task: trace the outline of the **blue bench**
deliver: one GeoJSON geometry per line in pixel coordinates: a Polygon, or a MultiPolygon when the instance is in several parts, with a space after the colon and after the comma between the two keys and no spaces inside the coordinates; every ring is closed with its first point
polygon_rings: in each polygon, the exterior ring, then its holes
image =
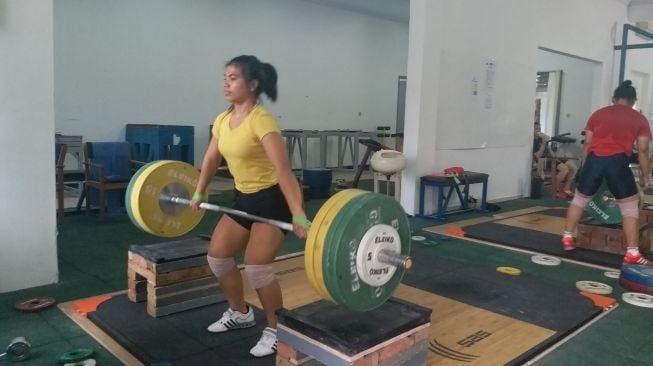
{"type": "Polygon", "coordinates": [[[434,218],[441,221],[445,221],[448,215],[475,210],[482,212],[488,212],[487,207],[487,187],[489,175],[484,173],[465,171],[464,177],[459,178],[460,183],[458,183],[451,177],[440,175],[429,175],[420,177],[420,192],[419,215],[434,218]],[[473,208],[469,208],[469,190],[461,191],[460,186],[475,184],[480,183],[483,185],[480,206],[473,208]],[[424,215],[424,207],[425,191],[427,187],[431,187],[436,188],[436,210],[434,214],[430,215],[424,215]],[[456,210],[447,211],[447,207],[454,192],[456,193],[458,198],[461,203],[461,207],[456,210]]]}

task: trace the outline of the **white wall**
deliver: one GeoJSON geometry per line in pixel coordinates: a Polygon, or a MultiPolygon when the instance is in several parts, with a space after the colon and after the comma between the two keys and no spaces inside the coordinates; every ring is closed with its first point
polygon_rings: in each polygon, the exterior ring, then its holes
{"type": "MultiPolygon", "coordinates": [[[[419,176],[439,171],[448,166],[462,166],[467,170],[490,173],[489,198],[518,196],[526,184],[521,178],[526,175],[532,140],[532,122],[535,93],[535,53],[537,45],[532,33],[522,31],[532,26],[535,10],[534,1],[512,0],[500,0],[489,2],[472,0],[450,1],[439,1],[412,0],[411,5],[406,131],[412,131],[406,140],[419,138],[417,146],[406,152],[408,160],[418,160],[419,166],[409,164],[403,176],[402,203],[409,214],[417,211],[419,176]],[[494,71],[486,69],[486,61],[495,62],[494,71]],[[505,17],[506,8],[518,16],[505,17]],[[421,80],[421,87],[413,90],[415,80],[421,80]],[[410,112],[416,108],[420,113],[410,112]]],[[[427,212],[434,206],[432,196],[427,194],[427,212]]],[[[471,186],[471,194],[480,198],[480,187],[471,186]]]]}
{"type": "MultiPolygon", "coordinates": [[[[298,0],[183,1],[129,0],[60,0],[55,2],[55,108],[56,130],[66,134],[80,134],[87,141],[124,139],[124,126],[128,123],[186,124],[195,126],[195,161],[198,166],[209,136],[208,126],[227,105],[222,96],[223,63],[240,54],[253,54],[275,66],[279,73],[279,102],[266,104],[280,119],[282,128],[309,129],[352,129],[375,130],[378,125],[395,125],[397,77],[406,73],[408,25],[401,23],[298,0]]],[[[318,164],[317,141],[312,141],[309,155],[312,166],[318,164]]],[[[334,166],[337,160],[332,157],[328,162],[334,166]]],[[[335,148],[335,139],[329,146],[335,148]]]]}
{"type": "MultiPolygon", "coordinates": [[[[455,1],[433,0],[411,0],[407,108],[417,109],[412,113],[406,112],[406,130],[415,129],[405,140],[412,141],[409,136],[417,141],[417,146],[407,153],[409,160],[415,159],[419,163],[409,164],[403,175],[402,203],[409,213],[417,212],[419,176],[439,171],[448,166],[460,165],[469,170],[490,173],[489,199],[500,199],[527,194],[530,179],[533,103],[535,92],[534,81],[537,64],[536,52],[539,47],[589,60],[597,64],[593,69],[590,109],[594,110],[610,103],[614,82],[614,38],[617,25],[627,20],[627,8],[621,1],[609,0],[509,0],[494,1],[466,0],[455,1]],[[482,90],[484,79],[483,61],[489,58],[496,61],[496,86],[491,92],[491,109],[484,114],[487,92],[482,90]],[[438,84],[410,90],[410,83],[423,74],[430,76],[428,82],[438,84]],[[474,78],[480,83],[478,96],[472,96],[474,78]],[[426,60],[437,60],[429,69],[422,64],[426,60]],[[444,24],[440,27],[430,25],[433,19],[444,24]]],[[[427,195],[427,209],[433,207],[433,201],[427,195]]],[[[479,196],[477,187],[471,193],[479,196]]]]}
{"type": "Polygon", "coordinates": [[[0,183],[0,190],[3,194],[3,208],[0,212],[0,293],[56,282],[58,277],[56,241],[54,147],[53,74],[53,58],[52,1],[36,0],[0,0],[0,123],[3,127],[0,142],[4,152],[0,156],[0,170],[4,173],[0,183]]]}

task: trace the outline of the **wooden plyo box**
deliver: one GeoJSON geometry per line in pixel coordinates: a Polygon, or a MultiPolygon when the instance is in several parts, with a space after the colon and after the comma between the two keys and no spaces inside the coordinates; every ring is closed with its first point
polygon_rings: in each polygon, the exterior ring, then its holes
{"type": "MultiPolygon", "coordinates": [[[[639,220],[641,224],[649,224],[653,226],[653,209],[649,209],[645,208],[644,209],[640,209],[639,214],[639,220]]],[[[650,234],[651,238],[648,244],[649,244],[649,251],[653,251],[653,233],[650,234]]],[[[646,243],[640,240],[641,244],[645,244],[646,243]]],[[[653,232],[653,227],[652,230],[653,232]]]]}
{"type": "Polygon", "coordinates": [[[380,307],[369,312],[360,313],[345,309],[341,305],[329,304],[323,300],[288,311],[284,309],[279,310],[279,322],[277,326],[278,343],[276,361],[276,366],[317,366],[321,365],[342,366],[423,365],[427,362],[430,319],[431,310],[407,302],[390,299],[380,307]],[[366,333],[361,332],[361,325],[370,322],[362,327],[366,329],[366,333]],[[381,322],[384,326],[378,326],[376,322],[381,322]]]}
{"type": "MultiPolygon", "coordinates": [[[[603,225],[596,221],[592,220],[579,223],[578,227],[577,244],[578,247],[616,254],[622,255],[626,252],[627,245],[621,225],[603,225]]],[[[640,251],[644,254],[649,252],[651,240],[651,228],[652,224],[648,223],[640,223],[639,231],[640,235],[639,243],[640,251]]]]}
{"type": "Polygon", "coordinates": [[[216,280],[206,260],[208,241],[198,238],[147,245],[132,245],[128,253],[128,298],[134,302],[147,301],[147,313],[154,317],[158,317],[223,301],[225,297],[220,291],[216,280]]]}

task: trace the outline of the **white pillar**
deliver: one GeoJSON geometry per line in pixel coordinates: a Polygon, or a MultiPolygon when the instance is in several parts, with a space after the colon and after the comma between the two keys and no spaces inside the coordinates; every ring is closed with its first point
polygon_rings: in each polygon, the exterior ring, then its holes
{"type": "Polygon", "coordinates": [[[0,0],[0,124],[2,128],[0,143],[3,152],[0,156],[0,170],[2,174],[0,181],[0,190],[3,194],[3,206],[0,212],[0,293],[58,282],[56,231],[54,136],[54,94],[53,31],[53,0],[0,0]]]}
{"type": "Polygon", "coordinates": [[[419,177],[428,174],[434,165],[435,157],[435,149],[434,145],[436,129],[439,91],[440,65],[440,54],[443,43],[442,14],[443,0],[410,0],[409,40],[407,70],[406,105],[404,132],[404,144],[403,151],[407,160],[407,166],[402,175],[401,203],[407,213],[412,214],[417,212],[419,205],[419,177]]]}

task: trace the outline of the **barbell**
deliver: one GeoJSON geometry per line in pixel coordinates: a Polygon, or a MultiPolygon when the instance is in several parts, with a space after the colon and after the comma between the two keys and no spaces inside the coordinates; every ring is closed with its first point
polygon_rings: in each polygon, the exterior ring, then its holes
{"type": "MultiPolygon", "coordinates": [[[[358,311],[372,310],[387,301],[399,284],[406,270],[413,266],[410,256],[410,228],[407,216],[399,203],[391,197],[358,189],[345,189],[330,197],[319,210],[309,228],[304,251],[305,269],[309,282],[319,295],[324,298],[358,311]]],[[[202,202],[199,211],[192,210],[189,205],[200,174],[192,165],[179,161],[161,160],[146,164],[133,175],[127,188],[126,197],[126,207],[129,218],[139,228],[151,234],[163,237],[177,237],[188,233],[199,224],[206,210],[225,212],[252,220],[267,223],[288,231],[292,231],[292,224],[258,216],[242,211],[202,202]]]]}

